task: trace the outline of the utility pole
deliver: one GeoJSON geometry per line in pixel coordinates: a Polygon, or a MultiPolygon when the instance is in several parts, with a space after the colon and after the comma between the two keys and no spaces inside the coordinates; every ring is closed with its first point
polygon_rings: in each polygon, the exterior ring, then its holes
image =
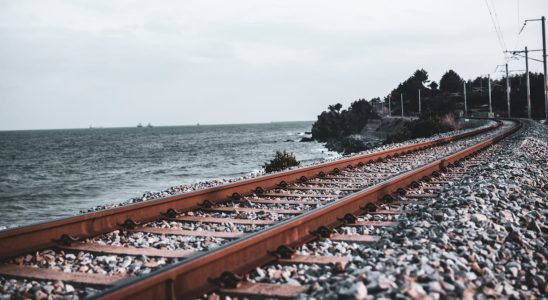
{"type": "Polygon", "coordinates": [[[510,95],[510,89],[509,80],[508,67],[508,63],[505,64],[506,72],[506,83],[507,101],[507,106],[508,118],[512,117],[511,116],[511,112],[510,95]]]}
{"type": "Polygon", "coordinates": [[[464,116],[466,119],[468,115],[467,112],[467,98],[466,87],[466,83],[467,82],[463,81],[464,100],[464,116]]]}
{"type": "Polygon", "coordinates": [[[401,93],[401,116],[403,119],[404,115],[403,100],[403,93],[401,93]]]}
{"type": "Polygon", "coordinates": [[[546,73],[546,29],[544,23],[546,23],[546,19],[543,15],[541,19],[542,21],[542,58],[544,66],[544,117],[548,122],[548,79],[546,73]]]}
{"type": "MultiPolygon", "coordinates": [[[[528,118],[531,119],[532,118],[531,105],[530,84],[530,81],[528,63],[529,60],[528,53],[532,51],[542,51],[540,50],[530,50],[526,47],[525,46],[525,50],[517,51],[504,51],[511,53],[515,55],[520,55],[517,53],[525,53],[526,71],[525,69],[526,81],[527,98],[527,102],[528,118]]],[[[533,58],[532,58],[532,60],[537,60],[533,58]]],[[[521,81],[521,76],[520,79],[521,81]]]]}
{"type": "Polygon", "coordinates": [[[419,102],[418,101],[419,116],[421,113],[421,91],[419,87],[418,94],[418,100],[419,102]]]}
{"type": "Polygon", "coordinates": [[[491,90],[491,85],[490,74],[488,74],[488,83],[489,99],[489,117],[494,117],[492,107],[491,90]]]}
{"type": "Polygon", "coordinates": [[[544,23],[546,23],[546,19],[543,15],[542,18],[542,59],[544,62],[544,116],[548,121],[548,76],[546,73],[546,29],[544,23]]]}
{"type": "Polygon", "coordinates": [[[388,100],[388,105],[389,115],[391,118],[391,95],[389,95],[388,100]]]}
{"type": "Polygon", "coordinates": [[[530,86],[529,70],[528,65],[528,51],[526,46],[525,48],[525,52],[526,70],[526,82],[527,96],[527,100],[528,118],[530,119],[532,118],[531,109],[531,105],[530,86]]]}
{"type": "Polygon", "coordinates": [[[541,21],[542,25],[542,38],[543,50],[542,48],[543,57],[544,83],[544,87],[545,109],[545,118],[548,122],[548,86],[547,65],[546,43],[545,23],[546,19],[543,15],[540,19],[536,19],[526,20],[521,30],[523,30],[528,21],[541,21]]]}

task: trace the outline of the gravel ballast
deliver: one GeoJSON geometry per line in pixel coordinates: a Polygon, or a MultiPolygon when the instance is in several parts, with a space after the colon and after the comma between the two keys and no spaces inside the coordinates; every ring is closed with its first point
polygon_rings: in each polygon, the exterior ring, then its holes
{"type": "MultiPolygon", "coordinates": [[[[380,242],[372,244],[359,244],[325,240],[309,243],[299,248],[296,253],[303,255],[332,255],[349,257],[350,261],[344,270],[338,270],[336,266],[302,265],[283,265],[273,264],[258,268],[247,276],[247,281],[256,282],[301,285],[306,285],[308,290],[297,298],[304,299],[441,299],[451,298],[480,299],[494,298],[545,299],[548,292],[548,245],[547,197],[548,187],[548,127],[529,121],[525,121],[524,129],[472,158],[482,163],[471,168],[461,177],[446,185],[438,197],[425,199],[405,208],[413,210],[411,214],[387,217],[399,223],[397,227],[387,227],[380,230],[370,227],[360,229],[341,227],[336,232],[351,234],[367,233],[381,236],[380,242]]],[[[380,220],[379,215],[363,215],[361,219],[380,220]]]]}

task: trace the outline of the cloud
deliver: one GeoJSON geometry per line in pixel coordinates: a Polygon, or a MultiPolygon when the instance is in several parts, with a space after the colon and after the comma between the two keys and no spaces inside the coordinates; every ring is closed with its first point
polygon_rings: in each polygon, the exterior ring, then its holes
{"type": "MultiPolygon", "coordinates": [[[[0,129],[86,127],[92,124],[107,126],[125,126],[143,122],[164,125],[203,123],[254,122],[284,120],[311,120],[328,105],[337,102],[346,104],[358,98],[369,98],[383,95],[419,68],[425,68],[435,81],[450,67],[466,77],[489,72],[503,59],[486,7],[477,1],[387,1],[370,3],[361,1],[270,1],[238,0],[229,2],[203,0],[181,1],[31,1],[0,1],[0,129]]],[[[498,14],[509,45],[518,31],[514,3],[497,3],[498,14]]],[[[521,15],[534,17],[547,8],[546,0],[535,0],[522,5],[521,15]]],[[[521,47],[526,40],[533,47],[538,46],[538,30],[533,26],[521,35],[521,47]]]]}

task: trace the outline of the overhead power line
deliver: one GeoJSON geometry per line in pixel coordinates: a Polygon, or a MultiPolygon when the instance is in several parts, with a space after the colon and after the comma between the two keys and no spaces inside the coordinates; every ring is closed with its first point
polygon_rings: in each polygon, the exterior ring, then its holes
{"type": "Polygon", "coordinates": [[[485,0],[485,3],[488,9],[491,20],[496,33],[499,44],[503,53],[506,49],[505,43],[504,40],[502,33],[502,30],[497,26],[497,22],[496,22],[490,5],[489,4],[488,0],[485,0]]]}
{"type": "Polygon", "coordinates": [[[494,0],[491,0],[491,4],[492,4],[493,11],[498,29],[501,36],[504,47],[504,49],[507,49],[507,46],[504,37],[501,25],[498,16],[494,0]]]}

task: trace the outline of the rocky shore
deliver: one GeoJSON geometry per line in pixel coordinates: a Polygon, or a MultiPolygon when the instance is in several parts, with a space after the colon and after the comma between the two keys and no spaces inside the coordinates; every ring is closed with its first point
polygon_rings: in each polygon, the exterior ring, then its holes
{"type": "MultiPolygon", "coordinates": [[[[264,171],[261,172],[251,173],[245,176],[229,179],[221,179],[199,182],[194,184],[175,186],[159,192],[144,192],[141,196],[132,198],[120,203],[115,203],[108,205],[104,205],[93,207],[85,211],[81,211],[80,213],[89,213],[127,205],[166,197],[180,194],[204,189],[221,185],[240,181],[264,175],[264,171]]],[[[409,140],[402,142],[383,145],[377,145],[377,147],[373,148],[353,154],[324,159],[308,165],[319,164],[347,157],[366,154],[404,146],[416,143],[424,142],[453,135],[459,134],[485,127],[490,126],[494,123],[490,121],[488,122],[476,123],[477,127],[470,127],[466,129],[437,134],[427,138],[421,138],[409,140]]],[[[289,168],[290,169],[294,169],[307,166],[307,165],[289,168]]]]}

